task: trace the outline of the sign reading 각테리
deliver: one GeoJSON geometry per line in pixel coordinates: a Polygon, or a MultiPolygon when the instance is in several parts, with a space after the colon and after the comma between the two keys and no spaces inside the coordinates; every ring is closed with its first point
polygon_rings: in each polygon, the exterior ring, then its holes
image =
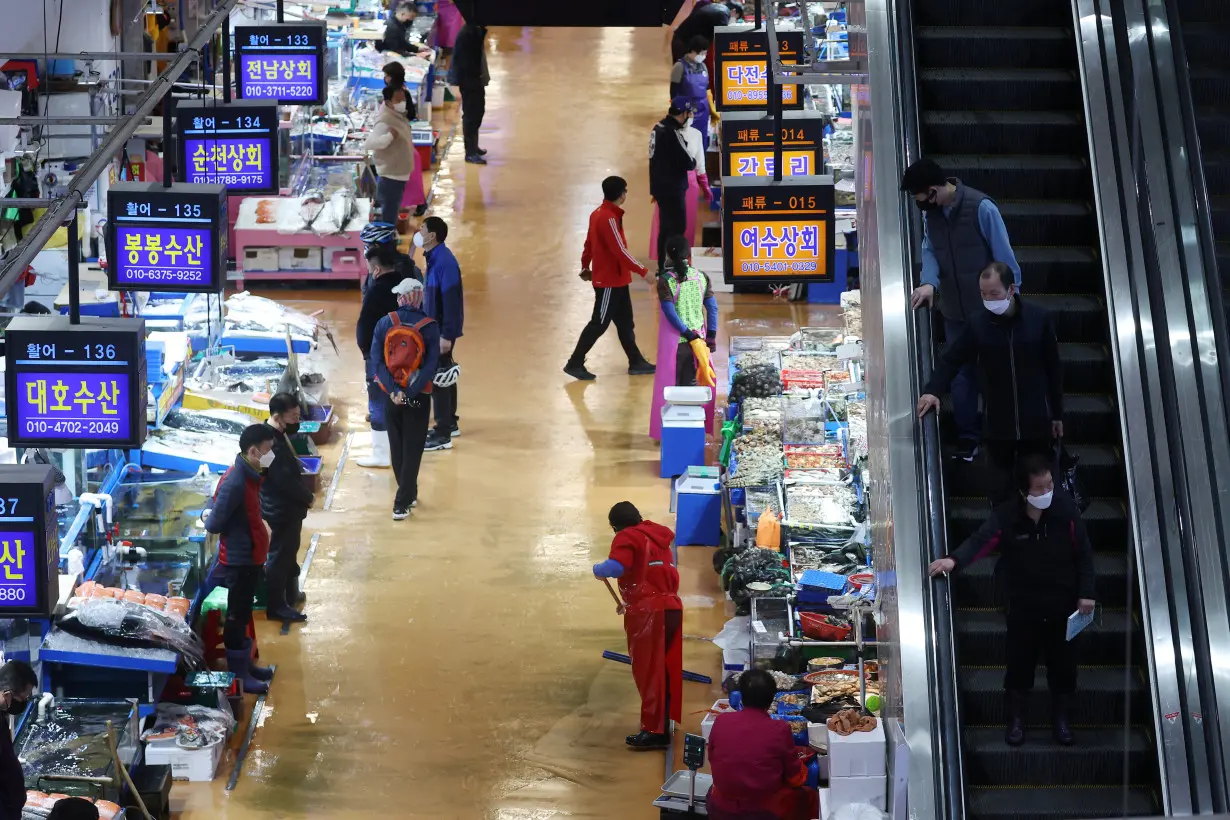
{"type": "Polygon", "coordinates": [[[786,177],[777,182],[761,177],[733,177],[726,180],[723,195],[723,248],[725,281],[802,282],[833,282],[834,248],[833,234],[834,192],[831,177],[786,177]]]}
{"type": "MultiPolygon", "coordinates": [[[[744,112],[730,112],[722,117],[722,171],[724,176],[774,176],[774,147],[779,135],[773,118],[765,114],[744,112]]],[[[817,113],[801,111],[784,111],[781,132],[783,176],[810,176],[823,174],[823,145],[825,118],[817,113]]]]}
{"type": "Polygon", "coordinates": [[[176,125],[180,178],[188,184],[216,184],[226,186],[229,193],[276,193],[278,189],[278,143],[277,134],[279,118],[277,105],[256,101],[237,101],[228,104],[185,100],[176,107],[176,125]]]}
{"type": "Polygon", "coordinates": [[[125,183],[112,186],[108,193],[107,243],[109,264],[108,279],[111,290],[175,292],[218,292],[225,284],[225,272],[227,209],[226,189],[223,185],[176,183],[167,189],[156,183],[125,183]]]}
{"type": "Polygon", "coordinates": [[[58,576],[59,544],[54,503],[54,487],[53,468],[47,465],[31,463],[22,465],[0,465],[0,617],[46,617],[52,613],[58,598],[58,576]]]}
{"type": "Polygon", "coordinates": [[[326,96],[325,61],[326,27],[324,23],[288,23],[235,27],[236,85],[238,98],[246,100],[262,100],[293,104],[318,104],[324,102],[326,96]]]}

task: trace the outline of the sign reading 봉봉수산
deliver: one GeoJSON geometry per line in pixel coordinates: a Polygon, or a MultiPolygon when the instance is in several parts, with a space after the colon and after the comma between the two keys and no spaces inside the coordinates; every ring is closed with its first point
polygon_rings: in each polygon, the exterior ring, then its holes
{"type": "Polygon", "coordinates": [[[66,316],[18,316],[6,329],[6,412],[10,447],[67,447],[101,449],[140,447],[146,438],[146,375],[144,321],[140,319],[102,319],[84,316],[81,324],[72,325],[66,316]]]}
{"type": "Polygon", "coordinates": [[[723,244],[724,278],[726,282],[832,282],[834,278],[834,189],[831,177],[785,177],[780,181],[762,177],[732,177],[724,179],[723,202],[723,244]]]}
{"type": "Polygon", "coordinates": [[[227,186],[229,195],[278,192],[278,138],[279,117],[276,103],[244,100],[228,103],[185,101],[176,105],[176,124],[179,178],[188,184],[215,184],[227,186]]]}
{"type": "Polygon", "coordinates": [[[111,290],[174,292],[219,292],[225,284],[227,229],[227,189],[223,185],[176,183],[167,188],[155,183],[124,183],[112,186],[108,192],[107,246],[108,250],[108,279],[111,290]]]}
{"type": "Polygon", "coordinates": [[[234,30],[237,97],[246,100],[260,100],[290,104],[319,104],[325,102],[327,90],[325,61],[326,27],[324,23],[301,22],[235,26],[234,30]]]}

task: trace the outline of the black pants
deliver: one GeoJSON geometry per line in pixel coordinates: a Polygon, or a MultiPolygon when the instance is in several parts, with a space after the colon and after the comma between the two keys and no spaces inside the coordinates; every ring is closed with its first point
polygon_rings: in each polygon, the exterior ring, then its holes
{"type": "MultiPolygon", "coordinates": [[[[458,423],[457,408],[458,395],[457,383],[447,387],[433,386],[432,399],[435,421],[435,432],[440,436],[449,437],[458,423]]],[[[451,351],[447,356],[442,356],[439,365],[440,369],[450,367],[453,363],[453,356],[451,351]]],[[[452,350],[456,350],[456,341],[452,350]]]]}
{"type": "Polygon", "coordinates": [[[988,490],[990,499],[993,504],[998,504],[1013,498],[1017,492],[1015,484],[1015,465],[1020,459],[1034,454],[1048,455],[1052,450],[1053,445],[1050,440],[1039,439],[1008,440],[987,440],[986,446],[992,474],[988,490]]]}
{"type": "Polygon", "coordinates": [[[1009,611],[1007,618],[1007,664],[1004,685],[1006,690],[1029,691],[1033,686],[1036,667],[1040,658],[1045,659],[1048,687],[1052,694],[1070,694],[1075,691],[1077,679],[1077,661],[1073,643],[1066,640],[1067,619],[1070,614],[1042,615],[1020,608],[1009,611]]]}
{"type": "Polygon", "coordinates": [[[386,423],[390,440],[391,464],[398,486],[394,502],[394,509],[408,509],[411,503],[418,499],[418,477],[431,415],[430,397],[423,395],[415,396],[407,405],[394,405],[390,399],[386,407],[386,423]]]}
{"type": "Polygon", "coordinates": [[[260,579],[264,571],[263,566],[227,566],[225,572],[225,582],[228,590],[227,603],[227,611],[223,633],[225,647],[228,651],[243,650],[247,640],[247,629],[252,613],[255,593],[260,579]]]}
{"type": "Polygon", "coordinates": [[[686,219],[686,192],[680,192],[679,194],[666,197],[657,195],[656,199],[659,210],[659,230],[657,244],[657,253],[659,272],[663,269],[666,264],[665,243],[671,237],[684,234],[687,226],[686,219]]]}
{"type": "Polygon", "coordinates": [[[575,349],[568,362],[569,367],[583,366],[586,357],[594,345],[611,324],[615,324],[620,342],[631,366],[645,361],[635,340],[634,315],[629,286],[606,288],[594,287],[595,298],[593,311],[589,322],[582,331],[575,349]]]}
{"type": "Polygon", "coordinates": [[[270,521],[270,550],[266,565],[267,611],[275,611],[289,606],[293,607],[297,598],[300,567],[297,559],[301,540],[303,519],[270,521]]]}
{"type": "Polygon", "coordinates": [[[675,386],[696,386],[696,363],[695,356],[688,341],[681,339],[676,354],[676,371],[675,386]]]}
{"type": "Polygon", "coordinates": [[[485,114],[485,87],[479,86],[465,86],[459,88],[462,98],[462,125],[465,153],[467,157],[476,155],[479,148],[479,133],[485,114]]]}

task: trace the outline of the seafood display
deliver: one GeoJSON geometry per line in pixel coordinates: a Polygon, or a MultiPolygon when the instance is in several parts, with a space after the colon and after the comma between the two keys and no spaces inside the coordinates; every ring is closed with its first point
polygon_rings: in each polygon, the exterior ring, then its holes
{"type": "Polygon", "coordinates": [[[830,731],[842,736],[848,736],[857,732],[873,732],[878,724],[877,718],[869,715],[863,715],[852,709],[843,709],[827,720],[827,727],[830,731]]]}
{"type": "Polygon", "coordinates": [[[70,609],[78,608],[91,599],[114,599],[145,606],[157,612],[186,619],[191,603],[187,598],[153,593],[143,593],[137,590],[128,590],[103,586],[91,581],[87,581],[79,585],[68,605],[70,609]]]}
{"type": "Polygon", "coordinates": [[[854,514],[858,506],[857,492],[849,485],[842,482],[799,482],[786,486],[786,520],[793,526],[806,526],[810,524],[850,525],[854,524],[854,514]]]}
{"type": "Polygon", "coordinates": [[[732,462],[735,466],[733,473],[728,476],[727,485],[737,487],[761,486],[775,482],[783,473],[783,453],[780,436],[765,427],[749,431],[735,439],[732,450],[732,462]]]}
{"type": "Polygon", "coordinates": [[[235,721],[232,715],[217,709],[196,705],[182,705],[171,703],[158,704],[153,725],[142,733],[142,740],[153,743],[173,743],[180,748],[190,749],[203,748],[226,740],[235,727],[235,721]]]}
{"type": "MultiPolygon", "coordinates": [[[[26,794],[26,802],[22,810],[22,820],[46,820],[57,802],[70,796],[62,793],[48,794],[40,791],[28,790],[26,794]]],[[[106,800],[96,800],[86,797],[93,802],[101,820],[114,820],[123,810],[119,804],[106,800]]]]}
{"type": "MultiPolygon", "coordinates": [[[[27,788],[38,788],[40,778],[50,775],[89,777],[104,777],[115,774],[113,759],[106,740],[107,722],[111,722],[117,737],[117,747],[122,761],[130,762],[136,750],[136,741],[128,734],[131,705],[126,702],[84,701],[67,700],[56,703],[41,718],[31,715],[13,744],[23,768],[27,788]]],[[[71,788],[72,784],[64,783],[64,788],[71,788]]]]}
{"type": "Polygon", "coordinates": [[[256,222],[259,224],[273,224],[277,222],[280,204],[280,200],[272,199],[265,199],[258,202],[256,208],[256,222]]]}
{"type": "MultiPolygon", "coordinates": [[[[224,304],[227,328],[244,331],[283,333],[288,327],[294,335],[303,336],[315,339],[320,328],[316,319],[295,309],[284,306],[272,300],[243,291],[227,298],[224,304]]],[[[210,304],[213,300],[197,299],[190,306],[184,317],[185,330],[203,332],[209,322],[217,323],[216,305],[211,318],[210,304]]]]}
{"type": "Polygon", "coordinates": [[[148,606],[128,600],[111,597],[88,597],[67,614],[57,619],[56,626],[61,631],[93,641],[114,646],[169,650],[180,655],[186,665],[194,670],[203,668],[203,647],[200,639],[182,618],[170,612],[159,612],[148,606]]]}

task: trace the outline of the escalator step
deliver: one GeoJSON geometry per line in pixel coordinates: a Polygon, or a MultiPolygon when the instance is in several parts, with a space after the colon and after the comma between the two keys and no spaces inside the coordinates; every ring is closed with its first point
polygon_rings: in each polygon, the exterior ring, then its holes
{"type": "Polygon", "coordinates": [[[1074,342],[1095,343],[1105,341],[1108,333],[1108,321],[1105,303],[1101,296],[1083,295],[1075,295],[1033,294],[1031,300],[1051,311],[1056,325],[1056,332],[1061,342],[1074,342]]]}
{"type": "Polygon", "coordinates": [[[1230,105],[1230,70],[1218,67],[1206,67],[1192,66],[1189,71],[1192,99],[1203,106],[1225,106],[1230,105]]]}
{"type": "Polygon", "coordinates": [[[929,111],[921,116],[923,144],[942,144],[950,150],[968,154],[1036,154],[1041,153],[1070,154],[1073,142],[1085,138],[1085,127],[1081,118],[1067,111],[929,111]]]}
{"type": "MultiPolygon", "coordinates": [[[[1076,746],[1064,747],[1056,744],[1045,729],[1027,734],[1025,743],[1016,749],[1005,744],[1003,728],[980,727],[964,730],[962,739],[966,763],[966,775],[978,783],[990,786],[1009,786],[1021,784],[1022,771],[1028,778],[1028,786],[1108,786],[1122,783],[1124,772],[1124,730],[1120,727],[1076,730],[1076,746]]],[[[1145,782],[1151,775],[1152,756],[1157,755],[1147,733],[1133,728],[1128,735],[1128,782],[1145,782]]]]}
{"type": "MultiPolygon", "coordinates": [[[[1123,504],[1118,498],[1094,498],[1082,517],[1095,553],[1117,554],[1126,550],[1130,533],[1123,504]]],[[[989,515],[989,504],[981,498],[950,498],[948,509],[948,542],[950,550],[955,550],[960,543],[973,534],[989,515]]],[[[962,606],[978,607],[987,605],[959,599],[962,606]]],[[[1099,601],[1111,590],[1104,590],[1099,583],[1099,601]]]]}
{"type": "Polygon", "coordinates": [[[1156,812],[1156,806],[1152,790],[1145,787],[1130,788],[1126,792],[1120,787],[1081,787],[1070,786],[1054,788],[968,788],[966,803],[967,815],[978,820],[1035,820],[1061,817],[1088,818],[1135,816],[1147,816],[1156,812]]]}
{"type": "Polygon", "coordinates": [[[1196,122],[1202,148],[1223,149],[1230,147],[1230,115],[1215,107],[1202,107],[1196,105],[1196,122]]]}
{"type": "Polygon", "coordinates": [[[1037,201],[998,200],[998,205],[1013,243],[1023,245],[1082,245],[1092,236],[1096,236],[1096,218],[1092,207],[1084,201],[1059,201],[1055,200],[1037,201]]]}
{"type": "MultiPolygon", "coordinates": [[[[1079,395],[1066,395],[1064,407],[1065,423],[1065,435],[1071,440],[1089,444],[1115,445],[1119,443],[1118,415],[1117,406],[1109,395],[1079,395]]],[[[954,417],[951,413],[951,398],[947,397],[942,406],[941,433],[945,440],[953,440],[957,435],[954,417]]]]}
{"type": "Polygon", "coordinates": [[[1103,287],[1104,274],[1097,254],[1089,247],[1032,246],[1021,243],[1014,238],[1013,245],[1018,262],[1022,269],[1024,291],[1027,295],[1034,293],[1089,293],[1096,292],[1103,287]]]}
{"type": "MultiPolygon", "coordinates": [[[[1003,614],[997,611],[958,609],[953,619],[959,653],[964,657],[974,657],[989,665],[1000,665],[1006,663],[1005,623],[1003,614]]],[[[1126,610],[1100,610],[1097,621],[1076,638],[1079,657],[1082,662],[1095,665],[1121,664],[1126,654],[1126,642],[1129,637],[1129,620],[1126,610]]],[[[1137,627],[1132,632],[1139,632],[1137,627]]]]}
{"type": "Polygon", "coordinates": [[[913,5],[915,29],[930,26],[993,26],[997,27],[1054,26],[1057,21],[1071,21],[1071,6],[1062,0],[1032,0],[1028,3],[989,3],[984,0],[949,0],[945,2],[918,3],[913,5]]]}
{"type": "Polygon", "coordinates": [[[1177,5],[1184,25],[1190,20],[1209,22],[1224,19],[1225,5],[1223,0],[1177,0],[1177,5]]]}
{"type": "MultiPolygon", "coordinates": [[[[1079,473],[1080,479],[1089,494],[1093,497],[1120,497],[1125,487],[1123,468],[1116,447],[1102,446],[1070,446],[1068,450],[1080,458],[1079,473]]],[[[991,468],[982,457],[969,463],[952,459],[952,450],[946,450],[944,472],[945,489],[949,497],[984,498],[993,478],[991,468]]],[[[1108,545],[1109,550],[1117,545],[1108,545]]]]}
{"type": "Polygon", "coordinates": [[[1074,71],[1066,69],[1036,68],[988,69],[978,68],[925,68],[918,71],[919,101],[924,110],[961,110],[974,109],[1013,110],[1067,108],[1080,111],[1082,105],[1081,86],[1074,71]]]}
{"type": "Polygon", "coordinates": [[[946,172],[961,179],[965,183],[996,198],[1069,200],[1087,194],[1092,195],[1092,183],[1089,165],[1083,158],[1053,153],[1027,155],[988,155],[951,153],[946,150],[929,154],[946,172]]]}
{"type": "Polygon", "coordinates": [[[923,26],[917,28],[915,34],[915,54],[918,65],[979,68],[1006,67],[1025,65],[1070,67],[1076,63],[1076,52],[1072,45],[1071,32],[1059,27],[963,26],[923,26]]]}
{"type": "Polygon", "coordinates": [[[1215,23],[1189,21],[1185,16],[1181,22],[1184,48],[1190,66],[1216,66],[1226,59],[1225,53],[1226,43],[1230,37],[1230,26],[1215,23]]]}
{"type": "Polygon", "coordinates": [[[1096,344],[1070,344],[1060,343],[1060,351],[1065,393],[1080,391],[1089,391],[1110,395],[1114,390],[1114,374],[1109,353],[1104,345],[1096,344]]]}
{"type": "MultiPolygon", "coordinates": [[[[994,573],[995,561],[989,559],[980,562],[952,577],[957,605],[983,609],[1001,607],[1006,603],[994,573]]],[[[1098,581],[1098,599],[1100,604],[1109,607],[1122,607],[1126,605],[1127,593],[1126,589],[1128,568],[1126,552],[1094,552],[1094,566],[1098,581]]]]}
{"type": "MultiPolygon", "coordinates": [[[[1133,705],[1133,722],[1149,720],[1152,708],[1148,687],[1142,679],[1138,669],[1132,667],[1129,692],[1124,691],[1125,669],[1120,666],[1082,666],[1079,671],[1077,692],[1072,696],[1072,712],[1074,725],[1091,726],[1122,725],[1129,704],[1133,705]]],[[[965,726],[1002,726],[1005,719],[1003,683],[1004,671],[1003,667],[971,667],[961,666],[957,677],[961,698],[962,720],[965,726]]],[[[1050,718],[1049,698],[1046,694],[1045,670],[1039,668],[1034,687],[1034,695],[1029,698],[1026,714],[1027,725],[1031,727],[1049,727],[1050,718]]]]}
{"type": "Polygon", "coordinates": [[[1202,154],[1204,173],[1206,184],[1210,192],[1223,194],[1230,193],[1230,153],[1206,153],[1202,154]]]}
{"type": "Polygon", "coordinates": [[[1211,217],[1215,236],[1230,237],[1230,194],[1220,196],[1210,196],[1211,217]]]}

